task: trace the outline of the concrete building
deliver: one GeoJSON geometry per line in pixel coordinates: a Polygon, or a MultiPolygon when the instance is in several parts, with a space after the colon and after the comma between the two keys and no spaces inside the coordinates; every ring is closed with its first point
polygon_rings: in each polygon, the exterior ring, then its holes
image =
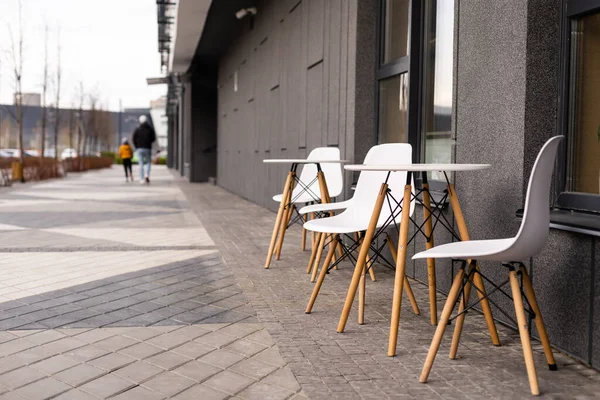
{"type": "MultiPolygon", "coordinates": [[[[513,236],[520,225],[516,213],[522,206],[531,167],[541,145],[552,135],[565,135],[556,166],[553,189],[551,234],[544,251],[528,262],[553,345],[600,369],[600,79],[600,0],[505,0],[492,2],[472,0],[180,0],[174,8],[177,17],[163,59],[168,59],[169,166],[196,183],[215,175],[220,186],[272,210],[277,206],[270,198],[281,189],[286,168],[265,167],[262,159],[304,157],[315,146],[337,146],[345,159],[361,163],[367,150],[376,143],[407,142],[413,146],[413,162],[491,163],[489,171],[454,176],[472,238],[492,238],[513,236]],[[240,9],[245,17],[235,18],[240,9]]],[[[449,262],[437,262],[438,288],[448,291],[453,270],[449,262]]],[[[410,262],[409,275],[426,282],[428,273],[423,262],[410,262]]],[[[482,267],[498,282],[504,281],[507,273],[500,267],[484,263],[482,267]]],[[[356,176],[346,172],[346,198],[356,176]]],[[[492,298],[510,312],[512,305],[499,296],[492,298]]],[[[494,316],[508,324],[512,324],[497,311],[494,316]]],[[[411,253],[424,247],[419,243],[411,246],[411,253]]],[[[441,234],[436,243],[452,241],[441,234]]]]}
{"type": "Polygon", "coordinates": [[[167,99],[165,95],[159,98],[150,102],[150,110],[149,110],[153,124],[157,137],[157,145],[158,149],[163,150],[167,150],[168,119],[166,113],[166,109],[167,99]]]}
{"type": "MultiPolygon", "coordinates": [[[[22,100],[22,105],[27,106],[32,106],[37,107],[41,106],[41,94],[39,93],[23,93],[21,94],[22,100]]],[[[14,103],[16,106],[18,98],[18,94],[16,92],[14,95],[14,103]]]]}

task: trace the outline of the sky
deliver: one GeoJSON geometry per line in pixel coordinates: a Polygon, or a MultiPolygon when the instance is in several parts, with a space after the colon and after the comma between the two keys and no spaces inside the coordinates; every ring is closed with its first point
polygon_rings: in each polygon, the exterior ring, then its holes
{"type": "MultiPolygon", "coordinates": [[[[24,55],[23,92],[41,92],[44,63],[44,28],[46,20],[49,27],[49,73],[50,77],[48,102],[53,102],[55,90],[52,82],[56,71],[58,38],[60,37],[62,73],[61,84],[61,106],[67,107],[78,104],[78,92],[79,82],[83,83],[85,93],[93,93],[104,106],[118,111],[120,99],[124,108],[149,107],[149,101],[166,94],[166,85],[147,86],[146,78],[160,76],[160,59],[157,46],[157,14],[155,0],[21,0],[24,32],[24,55]]],[[[0,103],[12,105],[14,88],[9,29],[11,25],[14,33],[18,33],[18,0],[0,0],[0,103]]]]}

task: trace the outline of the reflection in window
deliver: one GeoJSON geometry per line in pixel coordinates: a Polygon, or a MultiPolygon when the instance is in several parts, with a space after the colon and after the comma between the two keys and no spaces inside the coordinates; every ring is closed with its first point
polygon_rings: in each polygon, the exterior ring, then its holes
{"type": "Polygon", "coordinates": [[[383,52],[383,65],[397,59],[408,55],[409,9],[410,0],[386,0],[384,3],[384,22],[383,43],[384,47],[383,52]]]}
{"type": "Polygon", "coordinates": [[[567,190],[587,193],[600,194],[600,73],[600,14],[594,14],[573,22],[571,62],[571,87],[569,135],[569,158],[567,190]]]}
{"type": "Polygon", "coordinates": [[[408,99],[408,74],[404,73],[390,78],[379,81],[379,118],[378,143],[388,143],[407,142],[407,121],[408,99]]]}
{"type": "MultiPolygon", "coordinates": [[[[453,103],[452,93],[453,75],[453,48],[454,26],[454,0],[427,0],[426,5],[424,80],[423,100],[424,98],[423,117],[424,145],[424,160],[428,163],[450,163],[452,159],[452,146],[453,142],[451,118],[453,103]]],[[[443,179],[443,174],[433,173],[429,176],[433,179],[443,179]]]]}

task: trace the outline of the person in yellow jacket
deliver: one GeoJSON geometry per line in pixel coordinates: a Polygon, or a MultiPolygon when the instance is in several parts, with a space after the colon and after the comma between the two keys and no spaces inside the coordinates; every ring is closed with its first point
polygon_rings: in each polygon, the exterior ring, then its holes
{"type": "Polygon", "coordinates": [[[119,157],[121,158],[125,171],[126,181],[127,183],[130,179],[133,183],[132,164],[133,150],[129,143],[127,138],[123,138],[122,143],[119,149],[119,157]]]}

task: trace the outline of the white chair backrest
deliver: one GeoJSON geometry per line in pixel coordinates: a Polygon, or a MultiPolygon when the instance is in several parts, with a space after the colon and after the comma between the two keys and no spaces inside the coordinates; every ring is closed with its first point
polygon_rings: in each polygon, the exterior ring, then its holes
{"type": "Polygon", "coordinates": [[[558,145],[564,136],[555,136],[548,140],[539,152],[531,172],[526,197],[523,218],[520,228],[515,238],[515,242],[506,252],[511,259],[507,259],[504,261],[523,261],[539,252],[543,247],[547,239],[549,232],[549,199],[551,182],[558,145]]]}
{"type": "MultiPolygon", "coordinates": [[[[388,172],[384,171],[362,171],[357,182],[352,203],[345,213],[353,218],[369,221],[379,192],[382,184],[385,180],[388,172]]],[[[410,144],[402,143],[391,143],[374,146],[370,149],[365,157],[364,164],[369,165],[387,165],[408,164],[412,164],[412,148],[410,144]]],[[[392,196],[399,202],[403,199],[404,188],[406,183],[406,172],[400,171],[391,173],[388,182],[388,187],[392,196]]],[[[390,214],[390,206],[386,200],[383,206],[379,220],[380,224],[389,218],[390,214]]],[[[410,215],[414,210],[414,201],[412,201],[410,207],[410,215]]],[[[398,222],[400,221],[401,213],[394,219],[398,222]]],[[[414,178],[412,184],[414,194],[414,178]]],[[[396,207],[392,201],[392,209],[396,207]]]]}
{"type": "MultiPolygon", "coordinates": [[[[333,198],[339,196],[343,189],[342,165],[338,163],[322,163],[321,167],[325,177],[330,197],[333,198]]],[[[301,182],[308,186],[312,182],[310,186],[310,191],[320,197],[320,191],[318,181],[315,180],[317,173],[317,168],[315,164],[305,164],[302,168],[299,176],[301,182]]],[[[320,147],[312,150],[307,157],[308,160],[340,160],[340,150],[335,147],[320,147]]],[[[302,192],[303,188],[297,184],[293,193],[293,197],[302,192]]]]}

